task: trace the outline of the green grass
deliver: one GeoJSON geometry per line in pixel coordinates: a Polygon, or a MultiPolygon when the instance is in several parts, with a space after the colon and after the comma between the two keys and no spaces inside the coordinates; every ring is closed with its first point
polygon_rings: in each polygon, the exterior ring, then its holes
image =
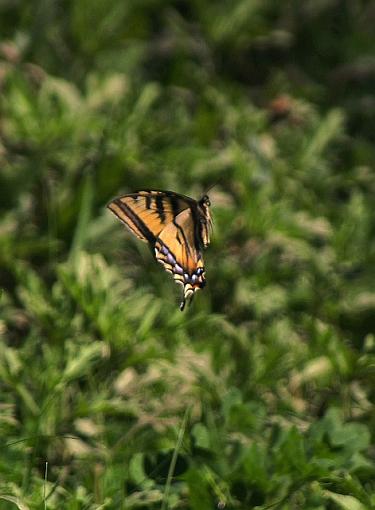
{"type": "Polygon", "coordinates": [[[189,2],[80,0],[75,2],[6,2],[0,5],[0,287],[0,509],[193,509],[362,510],[375,508],[374,404],[375,362],[375,262],[373,92],[371,3],[306,2],[302,4],[248,1],[218,2],[216,7],[206,0],[189,2]],[[216,182],[210,193],[214,223],[213,241],[205,255],[207,285],[182,314],[179,310],[180,290],[154,260],[149,249],[121,226],[104,205],[118,194],[144,188],[169,189],[198,198],[216,182]],[[276,118],[272,100],[284,98],[289,112],[276,118]]]}

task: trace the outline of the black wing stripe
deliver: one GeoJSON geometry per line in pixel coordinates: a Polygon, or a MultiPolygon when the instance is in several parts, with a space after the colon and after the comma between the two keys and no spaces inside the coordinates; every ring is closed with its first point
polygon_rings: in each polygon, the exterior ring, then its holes
{"type": "Polygon", "coordinates": [[[197,207],[191,206],[190,205],[190,209],[192,216],[194,224],[194,237],[195,247],[198,252],[200,250],[203,243],[201,237],[201,233],[200,216],[197,207]]]}
{"type": "Polygon", "coordinates": [[[164,200],[162,196],[160,195],[156,195],[155,200],[156,204],[157,212],[162,223],[163,222],[164,223],[166,219],[166,216],[164,210],[164,200]]]}
{"type": "Polygon", "coordinates": [[[149,209],[150,209],[151,205],[151,195],[146,195],[145,200],[146,208],[149,209]]]}
{"type": "Polygon", "coordinates": [[[129,219],[146,239],[152,244],[154,244],[156,238],[155,237],[145,224],[133,210],[126,204],[118,199],[114,201],[115,203],[129,219]]]}
{"type": "Polygon", "coordinates": [[[179,205],[179,201],[177,197],[173,195],[169,195],[169,198],[172,209],[173,215],[175,217],[179,214],[180,210],[179,205]]]}
{"type": "MultiPolygon", "coordinates": [[[[173,223],[181,234],[183,239],[183,242],[185,245],[186,246],[188,255],[191,255],[191,250],[184,231],[182,227],[173,219],[173,223]]],[[[182,244],[179,240],[177,236],[177,240],[182,244]]]]}

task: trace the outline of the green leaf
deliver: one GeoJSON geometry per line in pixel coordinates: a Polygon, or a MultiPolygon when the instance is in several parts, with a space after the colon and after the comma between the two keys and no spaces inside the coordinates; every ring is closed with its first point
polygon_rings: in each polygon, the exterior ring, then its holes
{"type": "Polygon", "coordinates": [[[300,432],[293,426],[289,431],[285,432],[280,442],[275,448],[277,449],[276,453],[278,460],[279,469],[285,472],[292,470],[296,470],[302,474],[309,466],[306,455],[304,441],[300,432]]]}
{"type": "Polygon", "coordinates": [[[203,424],[199,423],[195,424],[193,428],[191,433],[195,440],[195,443],[196,447],[204,449],[210,449],[210,437],[208,429],[203,424]]]}
{"type": "Polygon", "coordinates": [[[268,473],[266,468],[267,460],[267,452],[264,447],[254,443],[246,452],[243,459],[243,466],[249,482],[253,484],[259,485],[261,488],[265,490],[268,484],[268,473]]]}
{"type": "Polygon", "coordinates": [[[129,473],[131,478],[137,485],[141,485],[147,480],[147,476],[144,470],[144,453],[138,453],[133,455],[130,461],[129,466],[129,473]]]}
{"type": "Polygon", "coordinates": [[[65,383],[79,377],[86,375],[88,371],[96,361],[103,357],[103,343],[99,342],[94,342],[88,345],[82,345],[79,350],[76,348],[75,344],[71,342],[72,343],[68,343],[68,350],[70,354],[70,357],[63,373],[61,384],[65,383]]]}
{"type": "Polygon", "coordinates": [[[338,506],[344,510],[367,510],[367,507],[362,504],[359,500],[352,496],[348,495],[344,495],[336,493],[326,490],[324,490],[323,493],[327,499],[334,501],[338,506]]]}
{"type": "Polygon", "coordinates": [[[330,434],[331,441],[334,446],[342,446],[348,449],[353,450],[363,450],[369,446],[370,442],[370,433],[366,425],[359,423],[348,423],[339,428],[332,430],[330,434]]]}
{"type": "Polygon", "coordinates": [[[22,502],[21,502],[19,498],[9,495],[0,494],[0,499],[7,501],[13,504],[20,510],[29,510],[30,507],[25,504],[22,502]]]}
{"type": "Polygon", "coordinates": [[[210,487],[206,479],[206,474],[197,468],[193,468],[185,475],[185,479],[187,483],[189,490],[188,496],[189,500],[189,506],[194,510],[211,510],[214,504],[213,499],[210,492],[210,487]]]}

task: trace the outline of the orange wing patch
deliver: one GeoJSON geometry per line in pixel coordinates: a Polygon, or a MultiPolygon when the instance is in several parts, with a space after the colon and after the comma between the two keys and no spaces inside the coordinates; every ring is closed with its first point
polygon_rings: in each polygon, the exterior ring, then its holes
{"type": "Polygon", "coordinates": [[[180,212],[189,207],[189,199],[171,192],[151,191],[142,191],[125,195],[114,200],[108,204],[108,208],[140,239],[150,243],[150,237],[146,235],[143,226],[144,224],[154,237],[158,236],[167,224],[171,222],[180,212]]]}

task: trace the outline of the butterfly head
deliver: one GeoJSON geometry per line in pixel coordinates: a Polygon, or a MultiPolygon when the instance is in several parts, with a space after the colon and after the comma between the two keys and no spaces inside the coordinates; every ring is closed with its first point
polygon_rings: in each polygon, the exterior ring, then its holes
{"type": "Polygon", "coordinates": [[[210,207],[211,203],[208,195],[205,194],[201,199],[200,202],[203,206],[210,207]]]}

